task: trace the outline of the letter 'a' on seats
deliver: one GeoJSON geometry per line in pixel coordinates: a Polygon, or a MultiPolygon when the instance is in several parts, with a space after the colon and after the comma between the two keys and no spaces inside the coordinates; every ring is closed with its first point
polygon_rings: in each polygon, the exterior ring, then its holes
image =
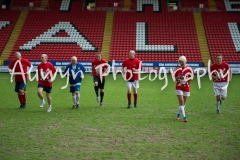
{"type": "Polygon", "coordinates": [[[98,49],[90,41],[70,22],[59,22],[59,23],[47,30],[49,31],[45,32],[26,44],[23,44],[25,45],[19,47],[19,50],[26,51],[30,51],[38,46],[42,44],[76,44],[80,46],[78,47],[81,47],[83,52],[96,52],[98,49]],[[62,31],[64,31],[68,33],[69,37],[55,37],[55,35],[62,31]]]}

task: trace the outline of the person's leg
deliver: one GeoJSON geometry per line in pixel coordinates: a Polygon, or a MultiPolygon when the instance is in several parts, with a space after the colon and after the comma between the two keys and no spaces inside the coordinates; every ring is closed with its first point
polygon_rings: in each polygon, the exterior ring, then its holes
{"type": "Polygon", "coordinates": [[[45,105],[45,101],[43,95],[42,91],[43,93],[43,86],[39,85],[38,84],[38,89],[37,94],[38,92],[38,97],[40,98],[41,102],[40,106],[41,108],[45,105]]]}
{"type": "Polygon", "coordinates": [[[80,105],[80,101],[79,103],[80,99],[80,89],[81,85],[75,85],[75,90],[76,104],[76,108],[78,109],[80,105]]]}
{"type": "Polygon", "coordinates": [[[133,82],[133,86],[134,100],[134,107],[137,108],[137,104],[138,96],[137,90],[139,87],[139,81],[137,80],[133,82]]]}
{"type": "Polygon", "coordinates": [[[99,78],[96,76],[93,77],[94,85],[94,89],[96,96],[96,101],[99,102],[100,101],[99,92],[98,94],[99,86],[98,88],[99,83],[98,85],[99,78]]]}
{"type": "Polygon", "coordinates": [[[137,108],[137,103],[138,97],[137,88],[134,88],[133,86],[134,99],[134,107],[137,108]]]}
{"type": "Polygon", "coordinates": [[[20,109],[24,108],[23,107],[23,101],[22,92],[20,86],[21,82],[15,82],[15,92],[17,93],[20,104],[20,109]]]}
{"type": "Polygon", "coordinates": [[[46,92],[46,94],[48,102],[49,107],[48,108],[47,112],[51,112],[52,108],[52,102],[51,93],[46,92]]]}
{"type": "Polygon", "coordinates": [[[26,108],[26,92],[25,91],[20,89],[18,93],[19,96],[19,100],[23,101],[21,103],[21,107],[22,109],[26,108]]]}
{"type": "Polygon", "coordinates": [[[102,80],[102,83],[101,81],[99,82],[100,94],[100,108],[102,108],[103,104],[104,91],[105,79],[104,77],[102,80]]]}
{"type": "Polygon", "coordinates": [[[183,122],[187,122],[187,120],[185,112],[185,108],[187,100],[187,99],[190,95],[190,92],[183,92],[183,101],[182,112],[184,112],[183,117],[183,122]]]}
{"type": "Polygon", "coordinates": [[[227,82],[222,82],[221,87],[220,94],[219,92],[220,98],[220,106],[222,104],[222,100],[225,100],[227,95],[227,82]]]}
{"type": "Polygon", "coordinates": [[[185,96],[181,95],[177,95],[177,96],[179,103],[179,110],[181,115],[182,113],[183,121],[186,121],[186,117],[184,107],[184,98],[183,97],[185,96]]]}
{"type": "Polygon", "coordinates": [[[79,108],[80,102],[79,103],[80,99],[80,92],[79,91],[75,91],[76,101],[76,108],[79,108]]]}
{"type": "Polygon", "coordinates": [[[23,110],[26,106],[26,91],[25,93],[26,87],[26,82],[25,84],[23,80],[22,82],[19,83],[19,89],[18,93],[19,97],[19,100],[21,100],[21,107],[23,110]]]}
{"type": "Polygon", "coordinates": [[[128,107],[126,108],[131,108],[131,90],[132,86],[131,82],[126,81],[128,82],[126,82],[127,88],[127,95],[128,103],[128,107]]]}
{"type": "Polygon", "coordinates": [[[72,92],[72,98],[73,104],[72,108],[76,108],[77,101],[76,100],[76,93],[74,92],[72,92]]]}
{"type": "Polygon", "coordinates": [[[214,82],[213,86],[214,88],[214,94],[216,101],[216,112],[219,113],[220,113],[220,108],[221,98],[220,94],[221,90],[221,84],[219,83],[214,82]]]}
{"type": "Polygon", "coordinates": [[[219,113],[220,113],[220,95],[216,95],[216,112],[219,113]]]}
{"type": "Polygon", "coordinates": [[[176,120],[180,120],[180,116],[182,113],[183,119],[183,121],[186,122],[186,119],[184,107],[185,103],[184,104],[185,101],[184,100],[183,91],[179,90],[176,90],[176,94],[178,99],[179,106],[178,109],[179,107],[178,113],[176,119],[176,120]]]}

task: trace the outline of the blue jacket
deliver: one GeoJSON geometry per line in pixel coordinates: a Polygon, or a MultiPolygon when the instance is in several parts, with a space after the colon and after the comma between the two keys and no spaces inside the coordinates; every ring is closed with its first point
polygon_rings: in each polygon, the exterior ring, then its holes
{"type": "Polygon", "coordinates": [[[70,64],[66,66],[64,73],[65,74],[68,70],[68,72],[70,75],[69,80],[70,84],[82,83],[81,82],[82,80],[80,76],[84,76],[83,75],[81,75],[85,73],[85,69],[83,65],[79,63],[76,64],[76,68],[74,70],[73,68],[71,62],[70,64]],[[74,80],[74,76],[76,77],[74,80]],[[73,70],[73,74],[72,72],[73,70]]]}

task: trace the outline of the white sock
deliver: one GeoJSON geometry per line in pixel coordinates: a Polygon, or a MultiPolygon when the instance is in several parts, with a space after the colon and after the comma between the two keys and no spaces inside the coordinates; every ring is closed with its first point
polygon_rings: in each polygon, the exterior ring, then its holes
{"type": "Polygon", "coordinates": [[[182,113],[183,117],[185,117],[185,113],[184,106],[180,106],[182,113]]]}
{"type": "Polygon", "coordinates": [[[179,106],[179,109],[178,114],[181,114],[181,106],[179,106]]]}
{"type": "Polygon", "coordinates": [[[76,102],[76,95],[75,95],[73,96],[72,97],[73,103],[75,106],[76,102]]]}
{"type": "Polygon", "coordinates": [[[44,99],[40,100],[44,103],[45,103],[45,100],[44,99]]]}
{"type": "Polygon", "coordinates": [[[216,107],[218,111],[220,108],[220,101],[216,101],[216,107]]]}
{"type": "Polygon", "coordinates": [[[49,107],[52,107],[50,104],[49,107]]]}
{"type": "Polygon", "coordinates": [[[80,92],[77,96],[76,94],[76,103],[79,104],[80,96],[80,92]]]}

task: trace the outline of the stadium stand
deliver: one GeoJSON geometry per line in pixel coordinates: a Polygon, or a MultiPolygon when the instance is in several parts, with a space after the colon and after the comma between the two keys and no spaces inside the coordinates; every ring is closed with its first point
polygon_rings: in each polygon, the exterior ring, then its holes
{"type": "Polygon", "coordinates": [[[213,60],[215,60],[216,53],[220,53],[224,55],[224,60],[228,62],[239,62],[240,60],[240,31],[240,13],[235,13],[219,12],[210,11],[206,12],[202,12],[204,23],[205,30],[211,55],[213,60]]]}
{"type": "Polygon", "coordinates": [[[196,0],[192,1],[186,0],[181,0],[180,2],[180,6],[183,8],[199,8],[199,4],[207,5],[208,4],[208,0],[196,0]]]}
{"type": "MultiPolygon", "coordinates": [[[[194,18],[193,10],[180,10],[169,12],[166,0],[131,0],[131,10],[127,11],[117,10],[114,13],[109,60],[123,61],[126,57],[129,50],[136,50],[138,53],[138,58],[145,62],[175,62],[180,55],[186,55],[189,62],[202,62],[196,28],[194,18]]],[[[15,52],[20,50],[24,57],[34,60],[39,60],[40,54],[45,53],[53,60],[68,60],[71,55],[76,55],[81,60],[89,61],[95,57],[94,52],[98,51],[102,51],[103,39],[105,25],[107,11],[102,11],[94,10],[92,11],[84,10],[84,0],[66,0],[62,1],[56,0],[49,0],[50,10],[45,10],[39,11],[33,10],[29,11],[27,18],[19,36],[8,59],[11,60],[15,52]]],[[[202,10],[201,13],[209,49],[212,60],[215,60],[215,56],[218,52],[223,54],[227,62],[239,62],[239,49],[240,43],[238,38],[240,29],[239,24],[239,1],[215,0],[216,7],[216,11],[202,10]]],[[[4,26],[0,31],[1,40],[0,51],[4,49],[16,21],[21,11],[4,11],[0,10],[0,26],[4,26]],[[5,21],[11,21],[10,25],[5,21]]],[[[206,5],[211,1],[207,0],[198,0],[194,1],[188,0],[182,0],[180,4],[181,8],[185,7],[198,8],[200,3],[206,5]]],[[[124,4],[124,0],[96,0],[96,7],[113,7],[113,3],[118,3],[118,7],[124,4]]],[[[28,4],[31,0],[14,0],[15,4],[23,2],[28,4]]]]}
{"type": "MultiPolygon", "coordinates": [[[[110,60],[114,60],[121,61],[125,59],[127,54],[131,49],[135,50],[138,44],[142,46],[147,48],[151,47],[156,48],[156,45],[174,45],[174,50],[168,50],[168,46],[162,51],[156,50],[146,51],[142,50],[138,55],[139,58],[144,61],[175,61],[181,55],[185,55],[189,57],[189,61],[196,62],[202,62],[201,58],[194,23],[194,18],[192,12],[175,12],[164,14],[166,13],[152,13],[153,8],[151,6],[145,8],[145,13],[139,13],[130,11],[126,12],[122,12],[116,11],[114,15],[114,19],[112,39],[110,56],[110,60]],[[145,25],[145,29],[139,29],[137,32],[137,23],[141,21],[140,25],[145,25]],[[141,40],[144,35],[146,36],[144,40],[146,41],[145,43],[137,42],[141,40]],[[138,32],[141,36],[135,36],[138,32]]],[[[157,46],[161,48],[165,46],[157,46]]]]}
{"type": "Polygon", "coordinates": [[[2,53],[11,34],[13,29],[20,14],[20,11],[10,10],[0,10],[0,54],[2,53]]]}
{"type": "Polygon", "coordinates": [[[119,7],[123,7],[124,1],[122,0],[97,0],[95,6],[98,7],[114,7],[114,3],[118,3],[117,7],[118,6],[119,7]]]}
{"type": "Polygon", "coordinates": [[[95,57],[94,51],[101,51],[102,41],[106,12],[100,11],[90,12],[86,11],[84,12],[73,10],[69,13],[56,11],[29,11],[28,15],[20,34],[9,57],[9,59],[12,59],[15,52],[19,50],[21,51],[22,55],[26,58],[34,60],[39,60],[39,55],[45,53],[49,55],[52,60],[64,60],[68,59],[72,55],[78,56],[80,60],[91,60],[95,57]],[[95,49],[85,49],[81,47],[82,42],[77,43],[79,39],[75,40],[81,35],[81,39],[88,44],[92,44],[92,46],[95,46],[95,49]],[[58,38],[63,35],[65,37],[58,38]],[[58,41],[61,40],[66,39],[63,41],[58,41]]]}

